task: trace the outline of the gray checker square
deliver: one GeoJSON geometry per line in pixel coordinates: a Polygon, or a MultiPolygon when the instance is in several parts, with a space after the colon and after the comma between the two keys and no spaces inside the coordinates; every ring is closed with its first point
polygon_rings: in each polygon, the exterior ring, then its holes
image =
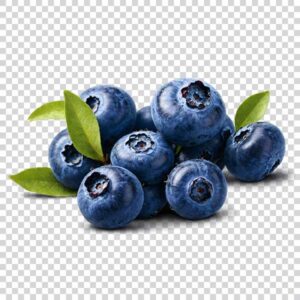
{"type": "Polygon", "coordinates": [[[126,299],[300,299],[300,6],[300,1],[198,1],[194,0],[180,1],[139,1],[135,0],[111,1],[58,1],[0,0],[0,299],[126,299]],[[271,93],[271,104],[265,119],[277,124],[284,132],[287,142],[287,153],[283,163],[273,176],[259,184],[241,184],[228,175],[229,191],[226,204],[217,216],[201,222],[189,222],[170,215],[164,215],[148,221],[136,221],[126,229],[117,231],[102,231],[91,228],[79,213],[75,198],[58,199],[31,196],[7,179],[7,175],[32,166],[47,166],[47,153],[50,140],[66,125],[59,121],[29,123],[26,119],[32,110],[44,102],[61,99],[63,89],[69,89],[78,92],[94,84],[108,83],[120,86],[132,93],[138,107],[149,104],[157,87],[171,79],[181,77],[200,77],[215,85],[222,95],[229,114],[233,119],[235,110],[242,99],[257,91],[269,89],[271,93]]]}

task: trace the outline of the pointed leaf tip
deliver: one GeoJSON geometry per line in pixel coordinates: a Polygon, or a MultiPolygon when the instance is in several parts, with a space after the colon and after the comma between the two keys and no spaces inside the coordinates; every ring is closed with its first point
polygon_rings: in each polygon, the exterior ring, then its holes
{"type": "Polygon", "coordinates": [[[64,120],[65,118],[65,106],[64,101],[58,100],[60,101],[54,101],[46,103],[42,105],[36,109],[29,115],[28,120],[28,121],[49,120],[64,120]]]}
{"type": "Polygon", "coordinates": [[[252,95],[244,100],[238,108],[235,117],[235,125],[236,131],[240,129],[240,128],[252,123],[256,122],[262,119],[266,112],[268,107],[270,95],[270,92],[267,90],[252,95]]]}
{"type": "Polygon", "coordinates": [[[68,188],[64,186],[59,182],[57,180],[54,176],[51,169],[46,167],[40,167],[38,168],[32,168],[24,170],[16,174],[10,175],[9,174],[9,178],[24,189],[30,192],[42,195],[50,196],[55,197],[59,197],[76,196],[76,191],[68,188]]]}
{"type": "Polygon", "coordinates": [[[65,102],[65,111],[68,130],[69,134],[74,145],[77,150],[85,156],[90,158],[96,160],[104,161],[104,157],[101,145],[100,129],[96,117],[90,107],[77,95],[71,92],[72,91],[64,90],[65,102]]]}
{"type": "Polygon", "coordinates": [[[64,92],[64,97],[69,97],[67,96],[73,95],[78,96],[76,95],[69,90],[64,90],[63,94],[64,92]]]}

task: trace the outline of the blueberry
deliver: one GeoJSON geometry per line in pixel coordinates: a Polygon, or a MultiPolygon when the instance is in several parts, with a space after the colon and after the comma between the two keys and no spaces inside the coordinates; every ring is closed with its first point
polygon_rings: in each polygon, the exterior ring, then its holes
{"type": "Polygon", "coordinates": [[[179,164],[170,173],[166,186],[166,197],[171,207],[177,214],[186,219],[197,220],[209,217],[217,212],[223,206],[227,193],[227,182],[220,168],[208,161],[204,160],[190,160],[179,164]]]}
{"type": "Polygon", "coordinates": [[[142,209],[139,214],[138,218],[143,219],[149,218],[154,216],[158,214],[165,206],[167,203],[165,196],[165,185],[163,184],[158,184],[156,185],[147,185],[143,187],[144,195],[144,203],[142,209]]]}
{"type": "Polygon", "coordinates": [[[148,184],[154,184],[162,182],[166,177],[168,173],[173,166],[174,162],[174,154],[172,148],[160,134],[152,131],[137,131],[123,137],[117,141],[112,150],[110,158],[112,165],[115,165],[123,167],[131,171],[139,178],[141,182],[148,184]]]}
{"type": "Polygon", "coordinates": [[[237,178],[242,181],[256,182],[262,180],[276,169],[283,159],[285,151],[285,142],[284,137],[279,128],[267,122],[257,122],[242,128],[228,139],[225,151],[225,163],[229,171],[237,178]]]}
{"type": "Polygon", "coordinates": [[[224,122],[226,114],[223,102],[218,92],[210,85],[197,79],[179,79],[170,82],[161,87],[157,92],[153,99],[151,106],[152,117],[156,127],[169,142],[186,147],[189,147],[202,144],[216,135],[220,130],[224,122]]]}
{"type": "Polygon", "coordinates": [[[101,163],[88,158],[79,153],[75,148],[72,143],[69,136],[67,130],[63,130],[54,138],[50,145],[49,152],[49,162],[52,169],[53,173],[57,180],[63,184],[63,185],[72,189],[78,189],[81,182],[85,175],[93,169],[99,167],[101,163]]]}
{"type": "Polygon", "coordinates": [[[133,130],[135,126],[136,116],[136,108],[133,100],[128,93],[121,89],[113,86],[100,85],[90,88],[83,92],[80,96],[91,108],[95,114],[100,126],[101,136],[101,140],[106,144],[112,144],[119,138],[133,130]]]}
{"type": "Polygon", "coordinates": [[[234,132],[234,127],[233,123],[229,117],[227,116],[220,131],[210,140],[198,146],[181,148],[182,149],[178,157],[178,161],[181,162],[192,159],[203,159],[208,160],[218,165],[222,170],[224,167],[224,152],[227,140],[234,132]]]}
{"type": "Polygon", "coordinates": [[[142,186],[136,176],[129,171],[123,168],[109,165],[110,166],[103,166],[92,171],[84,178],[80,186],[77,197],[79,208],[85,219],[95,226],[100,228],[109,229],[120,228],[125,226],[136,218],[142,209],[144,198],[142,186]]]}
{"type": "Polygon", "coordinates": [[[157,131],[152,119],[151,110],[150,106],[145,106],[137,112],[136,123],[135,130],[146,130],[157,131]]]}

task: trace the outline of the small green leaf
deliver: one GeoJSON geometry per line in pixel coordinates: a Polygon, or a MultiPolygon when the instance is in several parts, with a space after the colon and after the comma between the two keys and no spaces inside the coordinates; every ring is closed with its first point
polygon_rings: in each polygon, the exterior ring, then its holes
{"type": "Polygon", "coordinates": [[[31,192],[43,195],[59,197],[76,196],[76,191],[65,187],[60,183],[56,179],[53,174],[51,169],[46,167],[40,167],[38,168],[32,168],[24,170],[17,174],[9,176],[11,177],[9,178],[22,187],[26,190],[31,192]]]}
{"type": "Polygon", "coordinates": [[[270,94],[269,91],[265,91],[252,95],[243,101],[239,107],[236,113],[235,118],[235,125],[236,131],[245,126],[251,123],[257,122],[257,121],[261,120],[265,113],[268,107],[270,94]]]}
{"type": "Polygon", "coordinates": [[[46,120],[52,119],[53,120],[64,120],[65,118],[65,106],[64,101],[54,101],[46,103],[34,110],[28,118],[29,121],[46,120]]]}
{"type": "Polygon", "coordinates": [[[103,161],[104,159],[103,153],[101,145],[100,130],[97,120],[93,112],[87,104],[78,96],[69,91],[64,91],[66,119],[67,123],[68,131],[75,148],[81,153],[85,156],[95,160],[103,161]]]}

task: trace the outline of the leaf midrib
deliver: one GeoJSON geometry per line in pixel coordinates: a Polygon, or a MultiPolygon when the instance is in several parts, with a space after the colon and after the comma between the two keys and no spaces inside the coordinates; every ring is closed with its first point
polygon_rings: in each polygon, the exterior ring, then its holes
{"type": "MultiPolygon", "coordinates": [[[[248,117],[253,115],[253,112],[256,107],[261,105],[265,106],[264,102],[263,104],[260,102],[264,99],[266,95],[265,93],[262,97],[261,101],[259,101],[254,105],[252,111],[246,116],[241,123],[242,124],[250,118],[248,117]]],[[[261,116],[261,113],[260,114],[261,116]]]]}
{"type": "MultiPolygon", "coordinates": [[[[84,134],[88,141],[94,154],[96,154],[96,157],[100,156],[99,155],[99,153],[95,151],[94,146],[91,142],[90,138],[86,131],[85,132],[85,127],[81,127],[83,132],[84,132],[84,134]]],[[[73,109],[73,105],[72,106],[72,110],[73,110],[75,115],[76,115],[76,119],[78,120],[80,119],[78,114],[77,111],[73,109]]]]}
{"type": "MultiPolygon", "coordinates": [[[[270,92],[269,91],[265,91],[252,95],[245,100],[244,101],[247,101],[248,106],[251,102],[251,98],[256,96],[259,94],[261,94],[262,95],[260,101],[256,102],[253,106],[249,115],[248,113],[247,116],[245,118],[238,120],[237,120],[234,122],[237,123],[236,121],[238,121],[238,124],[236,124],[235,123],[236,130],[240,129],[241,128],[247,124],[249,124],[248,120],[254,119],[252,118],[248,117],[253,115],[252,111],[253,112],[256,108],[257,106],[261,105],[261,103],[262,101],[264,104],[262,105],[267,107],[269,102],[269,98],[266,104],[264,102],[265,101],[263,101],[265,97],[269,97],[270,92]]],[[[259,114],[259,118],[255,118],[257,119],[261,119],[265,112],[259,114]]],[[[239,109],[240,109],[239,107],[237,113],[239,113],[239,109]]],[[[241,104],[242,106],[244,102],[241,104]]]]}

